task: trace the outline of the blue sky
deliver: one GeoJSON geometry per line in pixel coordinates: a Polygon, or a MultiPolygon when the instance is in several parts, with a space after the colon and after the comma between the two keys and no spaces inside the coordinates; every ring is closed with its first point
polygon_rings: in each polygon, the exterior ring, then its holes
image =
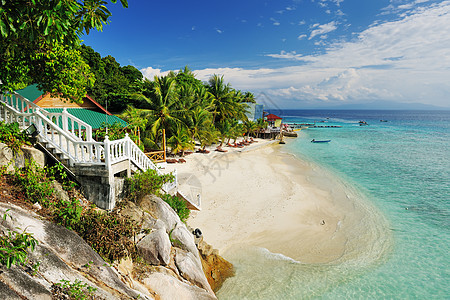
{"type": "Polygon", "coordinates": [[[331,106],[340,104],[373,102],[378,100],[411,103],[422,103],[450,107],[450,1],[406,0],[347,0],[217,1],[163,1],[129,0],[129,8],[124,10],[119,3],[108,6],[112,13],[109,25],[105,26],[103,32],[95,32],[83,37],[84,41],[103,56],[112,55],[123,65],[132,65],[141,70],[146,77],[152,79],[154,75],[163,75],[172,70],[178,70],[188,64],[200,80],[206,80],[213,74],[223,74],[226,80],[235,88],[253,92],[261,103],[271,106],[291,108],[331,106]]]}

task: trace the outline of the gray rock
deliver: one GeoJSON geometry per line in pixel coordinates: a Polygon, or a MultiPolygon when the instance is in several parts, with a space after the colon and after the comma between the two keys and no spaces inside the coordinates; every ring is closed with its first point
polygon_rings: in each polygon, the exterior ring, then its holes
{"type": "Polygon", "coordinates": [[[179,271],[181,276],[190,282],[195,284],[200,287],[206,290],[212,294],[214,294],[209,284],[203,271],[201,263],[192,253],[176,248],[175,251],[175,263],[179,271]]]}
{"type": "Polygon", "coordinates": [[[61,226],[42,220],[34,213],[23,209],[12,204],[0,203],[0,215],[2,215],[9,209],[8,213],[12,218],[6,218],[0,226],[13,230],[17,228],[26,229],[38,242],[36,249],[29,254],[28,258],[34,262],[40,262],[39,275],[31,278],[22,268],[13,268],[0,274],[0,281],[8,284],[10,288],[13,287],[14,291],[24,298],[31,299],[41,299],[34,297],[29,297],[28,293],[32,292],[45,298],[50,289],[52,283],[57,283],[64,279],[73,282],[79,280],[97,289],[95,294],[106,299],[112,299],[124,297],[133,298],[140,296],[144,299],[149,299],[148,295],[144,295],[126,286],[103,259],[75,233],[61,226]]]}
{"type": "Polygon", "coordinates": [[[70,198],[68,194],[63,188],[60,183],[55,180],[52,182],[52,186],[54,190],[54,194],[58,199],[63,201],[70,202],[70,198]]]}
{"type": "Polygon", "coordinates": [[[198,250],[195,244],[194,238],[193,234],[188,231],[184,224],[180,224],[171,232],[170,237],[173,242],[175,246],[190,252],[191,253],[198,259],[200,259],[198,250]]]}
{"type": "Polygon", "coordinates": [[[144,214],[142,220],[142,229],[145,230],[162,229],[167,232],[167,230],[166,226],[160,219],[156,219],[154,218],[149,214],[144,212],[144,214]]]}
{"type": "Polygon", "coordinates": [[[131,202],[128,201],[124,207],[120,210],[120,214],[125,217],[129,218],[139,224],[142,222],[142,218],[144,213],[141,208],[136,205],[135,203],[131,202]]]}
{"type": "Polygon", "coordinates": [[[21,148],[21,152],[15,154],[8,148],[6,144],[0,142],[0,166],[4,166],[8,165],[7,171],[11,172],[14,171],[14,167],[21,168],[25,166],[25,159],[32,159],[41,167],[45,167],[45,154],[33,147],[28,146],[24,146],[21,148]]]}
{"type": "Polygon", "coordinates": [[[170,300],[174,299],[181,300],[208,300],[217,299],[214,294],[212,294],[203,289],[185,282],[180,281],[168,275],[160,273],[151,274],[143,280],[145,286],[152,290],[163,300],[170,300]]]}
{"type": "Polygon", "coordinates": [[[146,195],[139,200],[139,205],[144,211],[148,213],[153,217],[162,221],[165,225],[167,234],[171,230],[175,228],[177,224],[182,223],[178,216],[172,208],[164,201],[158,197],[154,195],[146,195]]]}
{"type": "Polygon", "coordinates": [[[169,237],[163,229],[159,229],[154,231],[142,239],[137,245],[138,250],[145,260],[150,263],[154,265],[168,265],[170,261],[171,243],[169,237]]]}
{"type": "Polygon", "coordinates": [[[45,166],[46,162],[46,158],[45,154],[41,151],[33,147],[27,146],[23,146],[21,149],[25,158],[28,159],[32,159],[36,162],[38,166],[43,167],[45,166]]]}

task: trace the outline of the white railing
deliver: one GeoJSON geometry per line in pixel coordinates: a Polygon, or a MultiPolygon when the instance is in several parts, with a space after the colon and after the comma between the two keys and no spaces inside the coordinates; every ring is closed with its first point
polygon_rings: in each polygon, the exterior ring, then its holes
{"type": "Polygon", "coordinates": [[[91,139],[90,141],[83,141],[75,136],[69,131],[64,131],[50,119],[43,115],[38,108],[33,115],[32,119],[39,133],[38,136],[41,142],[45,142],[50,144],[54,148],[62,153],[64,157],[68,159],[71,166],[78,164],[89,164],[106,165],[101,159],[105,156],[104,151],[104,143],[95,141],[91,139]]]}
{"type": "MultiPolygon", "coordinates": [[[[125,138],[112,141],[106,136],[104,142],[97,142],[92,139],[92,127],[85,122],[68,113],[66,109],[63,109],[62,113],[50,113],[35,104],[27,99],[16,93],[0,94],[0,119],[8,123],[18,122],[21,127],[24,128],[34,124],[39,132],[38,139],[42,142],[48,143],[53,148],[60,152],[64,158],[68,159],[70,166],[79,165],[104,165],[109,171],[112,165],[128,159],[141,170],[154,169],[160,174],[160,170],[155,165],[126,134],[125,138]]],[[[174,182],[165,184],[163,188],[166,192],[177,186],[177,177],[175,172],[175,178],[174,182]]]]}
{"type": "Polygon", "coordinates": [[[67,112],[67,108],[63,108],[63,111],[60,113],[47,113],[47,117],[50,119],[66,132],[70,132],[73,136],[80,140],[89,141],[93,141],[92,134],[92,128],[90,125],[67,112]]]}

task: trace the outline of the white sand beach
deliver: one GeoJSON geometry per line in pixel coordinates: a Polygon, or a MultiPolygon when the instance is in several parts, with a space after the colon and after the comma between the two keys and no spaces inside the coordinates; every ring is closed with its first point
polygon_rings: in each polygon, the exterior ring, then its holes
{"type": "Polygon", "coordinates": [[[274,253],[279,253],[304,263],[323,263],[336,262],[343,258],[348,259],[360,252],[361,244],[376,239],[379,233],[376,227],[378,215],[371,208],[359,203],[344,185],[332,177],[325,174],[312,165],[282,151],[282,145],[265,140],[240,149],[225,147],[230,152],[224,153],[213,151],[208,154],[193,153],[186,158],[186,163],[168,164],[167,169],[177,168],[180,187],[184,192],[201,190],[201,212],[193,211],[187,223],[192,227],[201,229],[206,240],[226,256],[226,251],[232,247],[241,246],[252,246],[263,247],[274,253]]]}

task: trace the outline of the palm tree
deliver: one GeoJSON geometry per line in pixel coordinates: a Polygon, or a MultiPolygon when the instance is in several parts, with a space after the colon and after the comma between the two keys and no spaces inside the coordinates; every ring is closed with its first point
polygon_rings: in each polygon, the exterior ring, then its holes
{"type": "Polygon", "coordinates": [[[191,137],[193,142],[196,139],[201,140],[204,135],[203,131],[207,130],[211,130],[213,124],[212,121],[212,116],[210,112],[203,108],[199,106],[196,106],[191,112],[192,127],[191,128],[191,137]]]}
{"type": "Polygon", "coordinates": [[[233,91],[229,85],[224,83],[223,76],[213,75],[209,81],[208,90],[211,95],[211,107],[213,114],[213,123],[222,121],[228,117],[233,116],[235,112],[235,104],[233,96],[233,91]]]}
{"type": "Polygon", "coordinates": [[[255,122],[248,120],[247,121],[243,123],[243,126],[245,131],[247,135],[247,140],[250,135],[250,134],[255,132],[257,130],[257,126],[256,122],[255,122]]]}
{"type": "Polygon", "coordinates": [[[147,113],[143,110],[137,109],[131,106],[128,106],[126,110],[118,116],[126,121],[127,121],[132,130],[134,135],[138,138],[137,144],[140,145],[141,138],[140,136],[140,132],[145,130],[146,125],[148,121],[148,113],[147,113]]]}
{"type": "Polygon", "coordinates": [[[176,89],[176,83],[174,78],[169,76],[161,77],[155,76],[151,92],[151,95],[149,103],[150,107],[149,111],[152,116],[152,121],[150,129],[153,135],[156,136],[158,131],[165,129],[167,134],[170,136],[175,133],[176,133],[179,127],[183,127],[184,125],[180,118],[184,111],[179,106],[178,95],[176,89]]]}
{"type": "Polygon", "coordinates": [[[171,148],[171,152],[174,154],[179,154],[177,153],[181,152],[181,156],[184,156],[184,151],[189,149],[193,149],[195,147],[194,146],[191,141],[188,130],[184,128],[180,127],[179,129],[178,127],[176,134],[172,135],[168,140],[168,144],[171,148]]]}

